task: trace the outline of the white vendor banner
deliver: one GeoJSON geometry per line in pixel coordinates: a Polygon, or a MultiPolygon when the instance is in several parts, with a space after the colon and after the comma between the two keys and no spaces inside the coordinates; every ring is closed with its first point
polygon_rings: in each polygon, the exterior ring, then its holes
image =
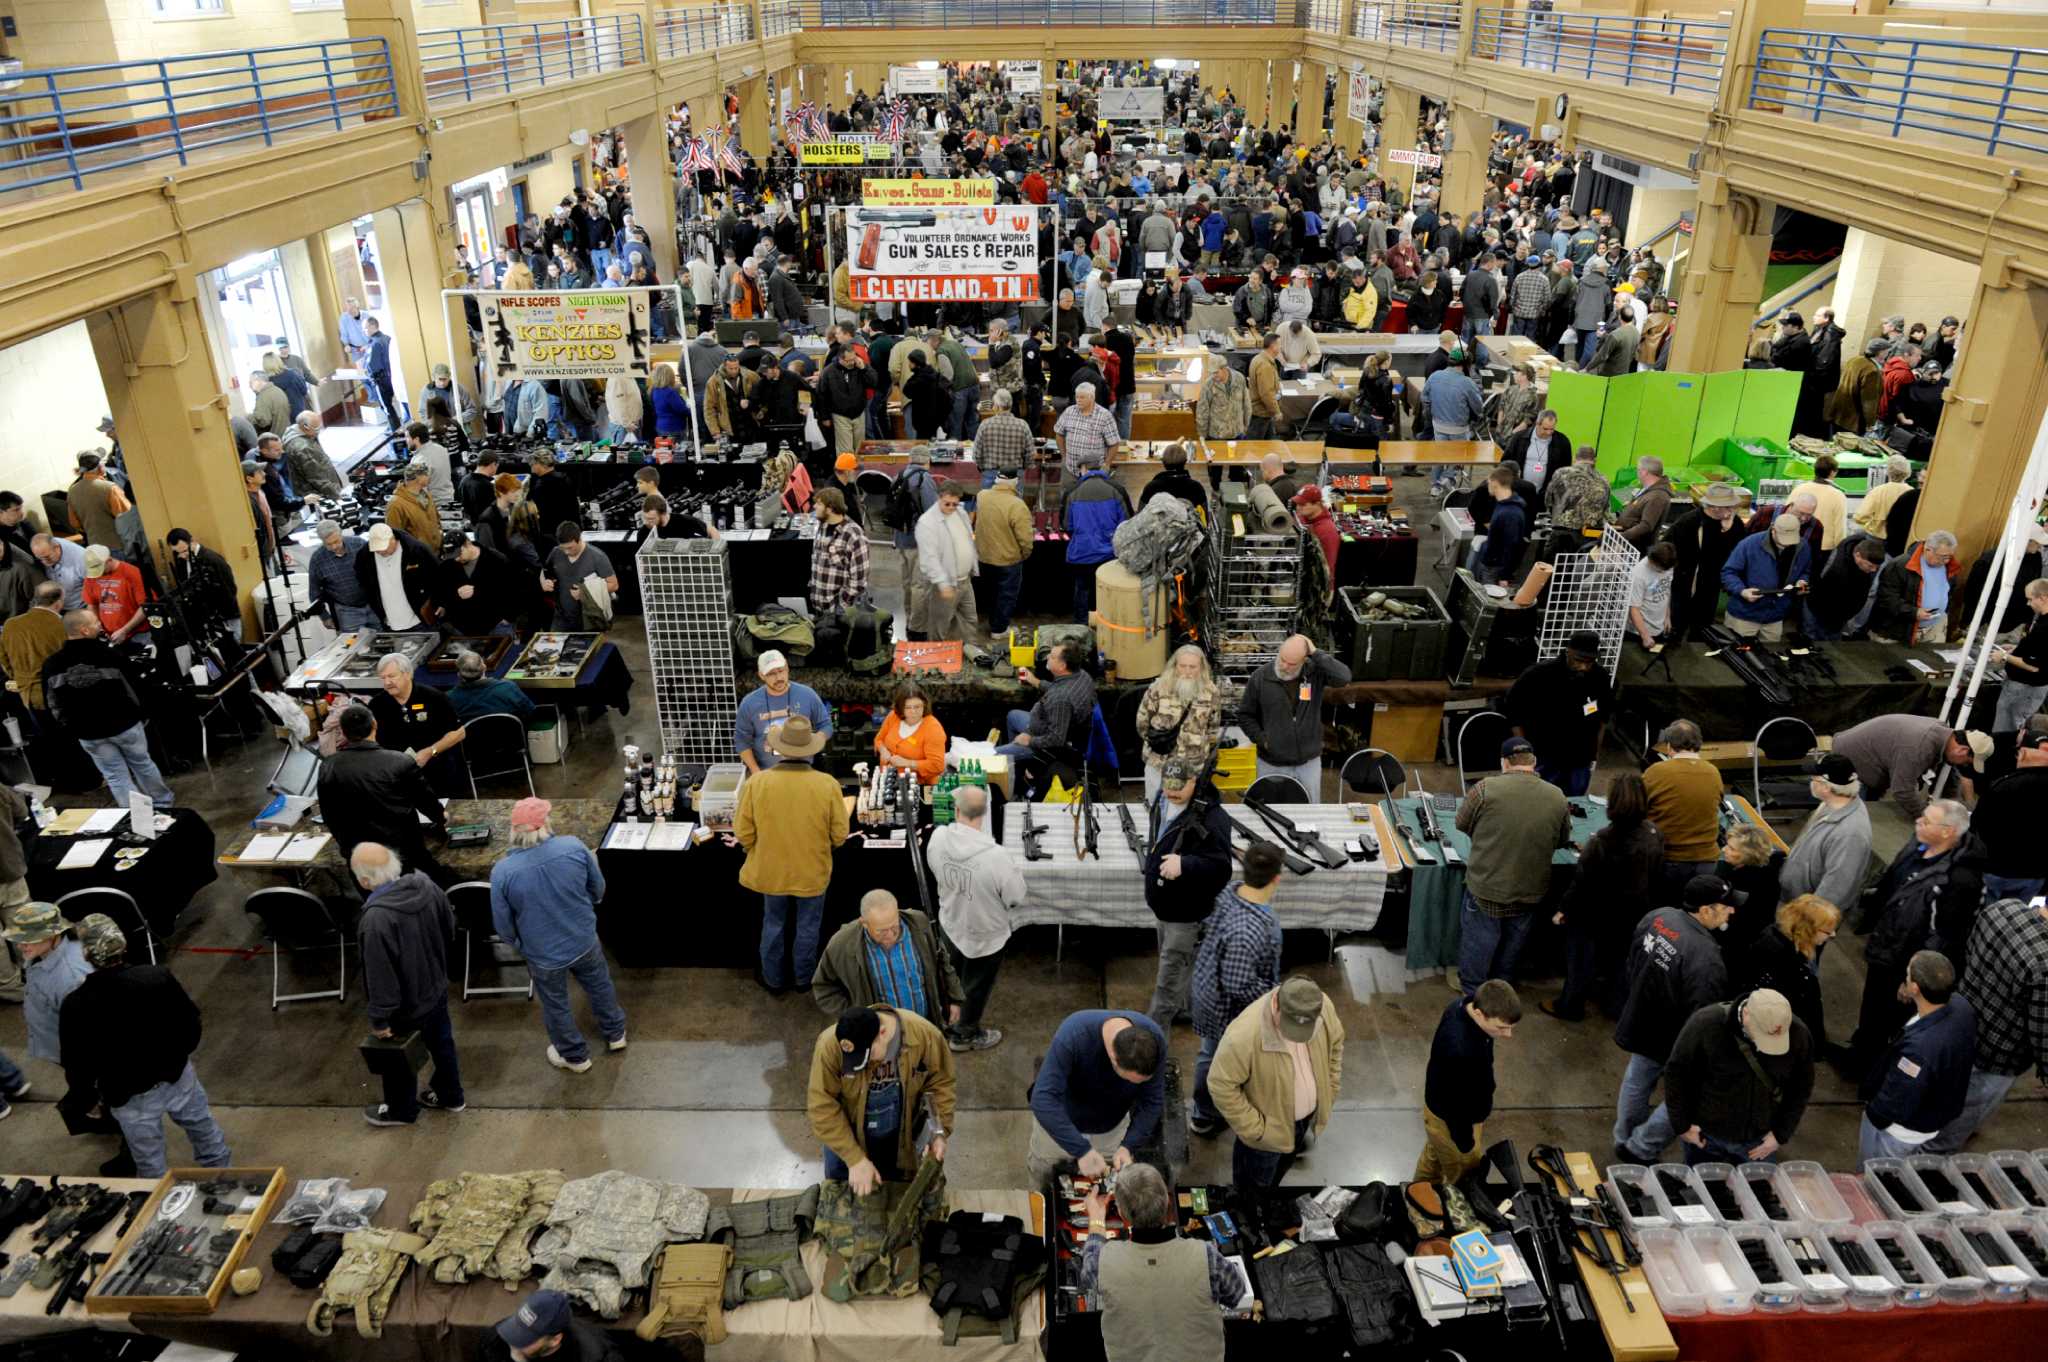
{"type": "Polygon", "coordinates": [[[1011,61],[1004,64],[1004,70],[1011,92],[1019,96],[1040,94],[1043,89],[1041,61],[1011,61]]]}
{"type": "Polygon", "coordinates": [[[896,95],[924,94],[944,96],[948,90],[948,75],[943,69],[927,70],[914,66],[892,65],[889,70],[888,89],[896,95]]]}
{"type": "Polygon", "coordinates": [[[851,208],[847,209],[851,293],[861,302],[1003,302],[1036,300],[1040,295],[1035,207],[1029,204],[976,207],[851,208]]]}
{"type": "Polygon", "coordinates": [[[1097,92],[1097,113],[1105,121],[1163,122],[1165,114],[1165,87],[1104,87],[1097,92]]]}
{"type": "Polygon", "coordinates": [[[1347,114],[1350,119],[1362,123],[1369,121],[1371,105],[1371,87],[1369,75],[1362,71],[1350,72],[1347,93],[1347,114]]]}
{"type": "Polygon", "coordinates": [[[551,379],[626,376],[644,378],[650,375],[650,294],[643,292],[584,291],[555,293],[477,293],[488,359],[497,378],[551,379]]]}

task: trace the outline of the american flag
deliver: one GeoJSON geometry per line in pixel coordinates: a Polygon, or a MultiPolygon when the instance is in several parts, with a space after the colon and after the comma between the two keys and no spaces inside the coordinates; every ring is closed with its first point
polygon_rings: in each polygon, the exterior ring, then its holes
{"type": "Polygon", "coordinates": [[[744,173],[744,165],[728,137],[714,135],[712,141],[712,153],[721,178],[727,173],[737,176],[744,173]]]}
{"type": "Polygon", "coordinates": [[[715,163],[707,151],[703,140],[699,138],[686,139],[684,154],[678,166],[678,174],[693,174],[699,171],[715,169],[715,163]]]}

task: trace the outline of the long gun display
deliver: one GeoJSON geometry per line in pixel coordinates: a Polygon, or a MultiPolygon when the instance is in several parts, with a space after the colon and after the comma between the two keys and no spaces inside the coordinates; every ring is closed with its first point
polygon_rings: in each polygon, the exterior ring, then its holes
{"type": "Polygon", "coordinates": [[[1079,796],[1073,807],[1074,825],[1073,831],[1074,847],[1077,861],[1092,857],[1100,861],[1098,846],[1100,826],[1098,815],[1088,782],[1084,777],[1080,786],[1079,796]]]}
{"type": "Polygon", "coordinates": [[[1403,816],[1398,802],[1389,795],[1383,805],[1395,829],[1407,844],[1410,856],[1419,865],[1436,865],[1437,858],[1425,845],[1420,831],[1409,826],[1403,816]]]}
{"type": "Polygon", "coordinates": [[[1246,796],[1241,802],[1253,810],[1284,844],[1329,869],[1342,868],[1348,864],[1348,857],[1340,850],[1323,841],[1314,830],[1303,828],[1261,801],[1246,796]]]}
{"type": "Polygon", "coordinates": [[[1031,812],[1031,806],[1028,800],[1019,803],[1023,822],[1022,840],[1027,861],[1049,860],[1051,854],[1042,847],[1041,840],[1047,829],[1044,825],[1034,823],[1031,812]]]}
{"type": "Polygon", "coordinates": [[[1722,626],[1715,626],[1705,631],[1705,638],[1713,650],[1710,655],[1717,656],[1744,681],[1772,708],[1781,710],[1791,706],[1791,696],[1772,669],[1755,655],[1754,644],[1722,626]]]}
{"type": "Polygon", "coordinates": [[[1232,818],[1231,823],[1234,832],[1250,845],[1266,844],[1275,846],[1282,856],[1283,862],[1288,869],[1299,875],[1309,874],[1316,868],[1313,864],[1285,847],[1272,843],[1245,825],[1232,818]]]}
{"type": "Polygon", "coordinates": [[[1142,863],[1146,855],[1146,845],[1137,830],[1128,804],[1120,802],[1117,806],[1119,818],[1124,835],[1134,855],[1142,863]]]}

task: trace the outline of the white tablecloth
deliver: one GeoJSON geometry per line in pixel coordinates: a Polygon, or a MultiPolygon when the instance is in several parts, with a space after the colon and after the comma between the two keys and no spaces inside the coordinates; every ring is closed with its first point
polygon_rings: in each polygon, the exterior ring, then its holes
{"type": "MultiPolygon", "coordinates": [[[[1126,841],[1114,805],[1099,804],[1098,859],[1077,860],[1074,848],[1075,806],[1060,804],[1033,804],[1031,819],[1047,829],[1039,842],[1050,858],[1032,862],[1023,856],[1023,811],[1013,804],[1004,813],[1004,845],[1022,867],[1028,892],[1026,905],[1011,913],[1012,926],[1152,927],[1157,922],[1145,902],[1138,858],[1126,841]]],[[[1285,871],[1272,906],[1283,928],[1352,931],[1371,930],[1380,916],[1389,870],[1382,860],[1349,863],[1336,871],[1319,867],[1305,876],[1285,871]]],[[[1353,822],[1345,805],[1297,805],[1279,810],[1302,828],[1311,828],[1336,848],[1353,837],[1371,837],[1369,825],[1353,822]]],[[[1252,811],[1239,805],[1225,804],[1227,814],[1270,842],[1278,840],[1252,811]]],[[[1133,803],[1130,812],[1142,842],[1148,823],[1142,805],[1133,803]]]]}

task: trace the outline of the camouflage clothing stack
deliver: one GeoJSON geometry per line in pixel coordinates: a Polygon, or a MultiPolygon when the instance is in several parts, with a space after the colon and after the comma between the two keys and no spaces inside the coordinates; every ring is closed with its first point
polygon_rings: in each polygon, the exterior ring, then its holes
{"type": "Polygon", "coordinates": [[[908,1183],[887,1182],[869,1196],[856,1196],[845,1182],[827,1181],[818,1186],[816,1234],[826,1254],[824,1296],[839,1303],[862,1297],[907,1297],[919,1291],[922,1268],[921,1246],[925,1224],[945,1221],[948,1211],[943,1164],[928,1158],[922,1161],[915,1177],[908,1183]]]}
{"type": "Polygon", "coordinates": [[[342,1237],[343,1252],[323,1284],[320,1299],[314,1303],[307,1317],[308,1331],[323,1338],[332,1335],[334,1319],[342,1313],[353,1312],[358,1333],[365,1338],[380,1338],[391,1301],[406,1268],[428,1244],[424,1237],[388,1229],[369,1229],[350,1232],[342,1237]]]}
{"type": "Polygon", "coordinates": [[[711,1205],[706,1195],[681,1184],[657,1182],[613,1169],[592,1177],[575,1180],[562,1187],[533,1250],[533,1261],[548,1270],[541,1289],[561,1291],[608,1319],[618,1319],[627,1293],[647,1287],[653,1262],[665,1244],[700,1241],[706,1234],[711,1205]]]}
{"type": "Polygon", "coordinates": [[[802,1264],[800,1250],[802,1242],[811,1237],[819,1201],[819,1188],[814,1186],[803,1193],[760,1201],[738,1202],[717,1208],[710,1219],[706,1237],[733,1248],[733,1260],[727,1274],[722,1304],[729,1310],[755,1300],[781,1298],[796,1301],[808,1297],[814,1288],[802,1264]]]}
{"type": "Polygon", "coordinates": [[[501,1281],[507,1291],[514,1291],[534,1266],[529,1247],[534,1231],[544,1224],[565,1182],[561,1170],[530,1170],[514,1174],[463,1174],[431,1183],[409,1218],[415,1229],[432,1240],[418,1256],[423,1268],[431,1267],[435,1281],[456,1285],[480,1276],[501,1281]]]}

